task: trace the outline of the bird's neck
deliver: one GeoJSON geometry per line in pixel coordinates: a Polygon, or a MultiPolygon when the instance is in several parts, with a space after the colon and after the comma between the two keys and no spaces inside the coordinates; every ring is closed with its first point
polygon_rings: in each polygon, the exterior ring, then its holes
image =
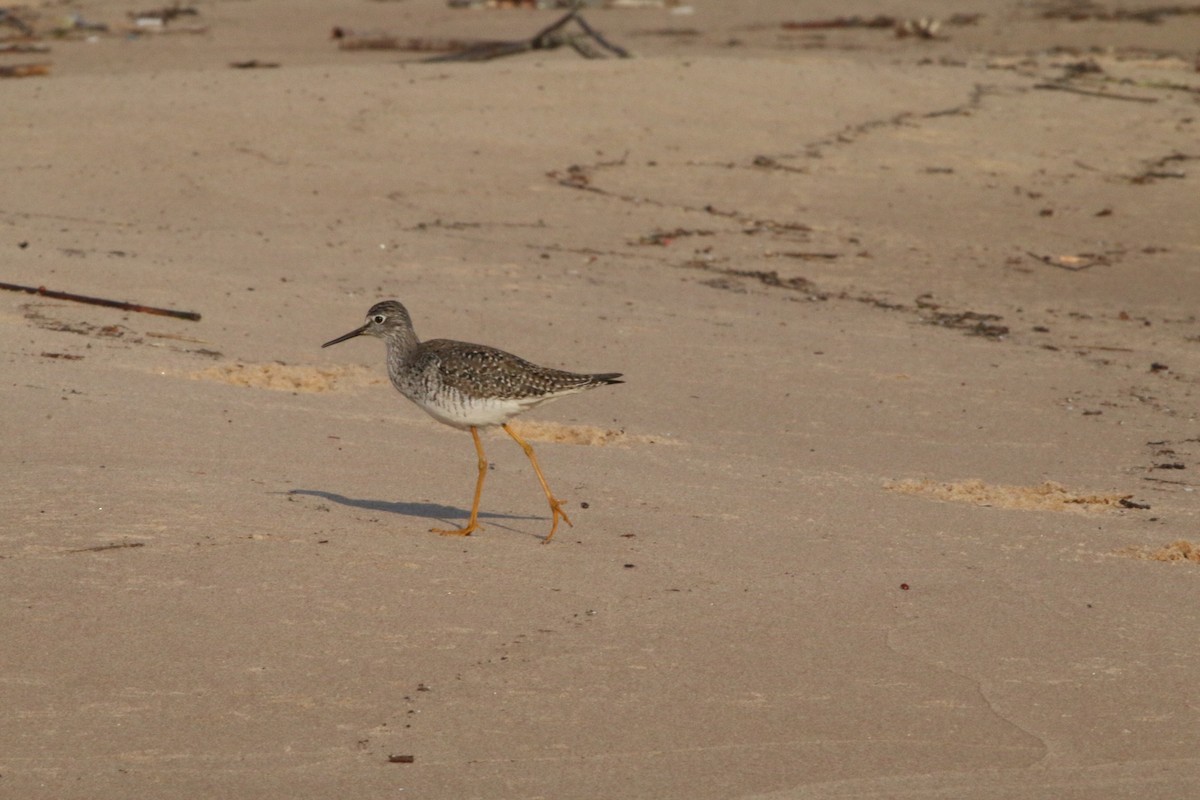
{"type": "Polygon", "coordinates": [[[396,367],[401,367],[408,363],[415,355],[420,343],[414,331],[410,329],[405,331],[393,331],[386,340],[389,366],[396,367]]]}

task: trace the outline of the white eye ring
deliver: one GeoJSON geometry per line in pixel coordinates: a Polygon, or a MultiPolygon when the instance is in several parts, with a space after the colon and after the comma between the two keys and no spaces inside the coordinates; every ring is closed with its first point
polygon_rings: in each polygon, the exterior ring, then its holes
{"type": "Polygon", "coordinates": [[[372,321],[376,324],[383,324],[386,319],[385,315],[377,314],[372,317],[372,321]]]}

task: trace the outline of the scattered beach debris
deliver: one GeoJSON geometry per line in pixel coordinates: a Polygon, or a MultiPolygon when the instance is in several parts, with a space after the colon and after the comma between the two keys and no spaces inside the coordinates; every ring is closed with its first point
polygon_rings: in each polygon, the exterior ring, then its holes
{"type": "Polygon", "coordinates": [[[567,13],[526,40],[482,44],[458,52],[434,56],[423,60],[429,63],[462,61],[467,62],[482,61],[534,51],[555,49],[568,45],[584,58],[595,59],[606,57],[605,51],[620,58],[632,57],[627,50],[610,42],[590,25],[580,14],[581,3],[576,2],[567,13]],[[564,29],[572,23],[580,29],[580,33],[565,33],[564,29]]]}
{"type": "Polygon", "coordinates": [[[808,174],[808,169],[803,167],[796,167],[782,163],[782,158],[792,158],[795,156],[786,156],[776,157],[764,154],[754,155],[750,162],[753,167],[763,169],[771,169],[804,174],[808,174]]]}
{"type": "Polygon", "coordinates": [[[1176,152],[1151,160],[1146,165],[1142,172],[1129,178],[1130,182],[1136,184],[1149,184],[1161,179],[1183,179],[1187,177],[1186,171],[1179,169],[1167,169],[1168,165],[1200,159],[1200,155],[1195,155],[1176,152]]]}
{"type": "Polygon", "coordinates": [[[923,313],[922,318],[927,324],[965,331],[968,335],[978,336],[994,339],[1001,339],[1007,336],[1010,331],[1009,327],[997,323],[1002,317],[995,314],[968,311],[958,312],[934,312],[927,315],[923,313]]]}
{"type": "MultiPolygon", "coordinates": [[[[1186,459],[1191,460],[1197,456],[1195,444],[1200,441],[1200,437],[1192,437],[1176,441],[1168,440],[1156,440],[1145,443],[1151,450],[1149,463],[1144,468],[1147,473],[1157,473],[1161,475],[1165,472],[1170,478],[1154,476],[1150,474],[1143,475],[1141,479],[1152,483],[1186,487],[1185,491],[1192,492],[1196,483],[1186,479],[1188,469],[1186,459]]],[[[1142,391],[1134,395],[1137,399],[1142,400],[1152,407],[1159,407],[1157,400],[1142,391]]]]}
{"type": "Polygon", "coordinates": [[[198,16],[199,12],[195,7],[183,6],[179,3],[175,3],[169,6],[151,10],[135,12],[128,12],[127,16],[139,25],[150,25],[157,21],[157,25],[164,25],[181,16],[198,16]]]}
{"type": "Polygon", "coordinates": [[[15,29],[20,36],[31,38],[35,36],[35,32],[31,24],[22,17],[18,12],[23,12],[27,10],[19,8],[0,8],[0,26],[9,27],[15,29]]]}
{"type": "MultiPolygon", "coordinates": [[[[106,339],[125,339],[126,335],[134,332],[128,328],[118,324],[113,324],[100,326],[87,322],[67,322],[49,317],[33,304],[23,304],[22,308],[25,318],[40,328],[57,332],[63,332],[106,339]]],[[[141,338],[133,338],[125,341],[141,342],[141,338]]],[[[42,306],[47,304],[36,304],[42,306]]]]}
{"type": "Polygon", "coordinates": [[[9,10],[8,16],[4,16],[4,10],[0,8],[0,24],[20,22],[19,29],[23,38],[22,43],[34,46],[40,45],[43,36],[61,40],[77,40],[93,38],[102,33],[107,33],[109,29],[106,24],[93,22],[74,12],[61,15],[43,21],[43,16],[24,7],[9,10]],[[24,15],[24,19],[19,19],[13,11],[19,11],[24,15]]]}
{"type": "MultiPolygon", "coordinates": [[[[46,38],[65,41],[94,41],[104,35],[119,35],[137,37],[148,34],[164,34],[168,33],[195,34],[208,32],[208,26],[201,24],[183,24],[176,21],[182,17],[194,17],[200,14],[196,8],[177,3],[161,8],[127,13],[129,22],[114,26],[89,19],[76,11],[51,16],[23,6],[0,8],[0,30],[15,29],[15,35],[5,35],[0,43],[0,53],[44,53],[51,49],[42,40],[46,38]]],[[[19,64],[0,67],[0,77],[24,77],[48,74],[51,64],[19,64]]]]}
{"type": "Polygon", "coordinates": [[[944,21],[929,17],[917,18],[903,18],[887,15],[877,15],[872,17],[848,16],[820,19],[782,22],[781,26],[784,30],[795,31],[831,30],[842,29],[868,29],[891,30],[898,38],[913,37],[924,39],[935,39],[943,26],[964,26],[976,24],[983,15],[978,13],[966,14],[961,13],[952,15],[944,21]]]}
{"type": "Polygon", "coordinates": [[[7,28],[13,29],[16,33],[4,36],[3,52],[46,52],[49,48],[41,42],[42,37],[48,36],[60,39],[77,39],[108,32],[108,25],[90,21],[77,12],[68,13],[45,20],[44,15],[26,6],[0,8],[0,30],[7,28]]]}
{"type": "Polygon", "coordinates": [[[1095,3],[1085,2],[1074,4],[1069,4],[1064,8],[1052,8],[1041,12],[1041,18],[1051,20],[1063,20],[1071,22],[1093,21],[1114,22],[1134,21],[1149,24],[1161,24],[1165,18],[1175,16],[1200,15],[1200,5],[1171,5],[1157,6],[1136,10],[1127,10],[1122,8],[1107,10],[1095,3]]]}
{"type": "Polygon", "coordinates": [[[230,67],[237,69],[271,69],[280,67],[279,62],[271,62],[261,61],[257,59],[250,59],[250,60],[230,62],[230,67]]]}
{"type": "Polygon", "coordinates": [[[830,295],[818,289],[815,283],[802,276],[783,277],[775,270],[745,270],[718,266],[703,259],[694,259],[680,265],[685,268],[698,270],[716,274],[714,278],[701,281],[702,284],[714,288],[744,293],[740,279],[754,280],[765,286],[799,292],[810,300],[821,301],[829,299],[830,295]]]}
{"type": "Polygon", "coordinates": [[[979,336],[999,340],[1007,336],[1010,331],[1008,326],[999,324],[1002,317],[996,314],[976,312],[971,310],[957,311],[942,311],[942,305],[934,301],[932,294],[926,293],[915,298],[916,311],[924,323],[963,331],[969,335],[979,336]]]}
{"type": "Polygon", "coordinates": [[[131,11],[126,14],[133,24],[132,28],[125,30],[125,35],[138,36],[145,34],[206,34],[210,26],[202,24],[182,24],[174,22],[181,17],[200,17],[199,9],[174,2],[174,4],[160,8],[152,8],[148,11],[131,11]]]}
{"type": "Polygon", "coordinates": [[[633,243],[644,246],[668,246],[678,239],[687,237],[698,236],[702,237],[715,235],[717,231],[704,229],[691,229],[678,228],[669,231],[660,229],[640,237],[633,243]]]}
{"type": "Polygon", "coordinates": [[[49,63],[27,63],[23,64],[18,64],[4,65],[0,66],[0,78],[19,78],[41,76],[48,75],[52,65],[49,63]]]}
{"type": "Polygon", "coordinates": [[[122,301],[118,301],[47,289],[43,286],[34,287],[0,282],[0,289],[34,294],[45,297],[113,308],[135,312],[153,314],[193,321],[198,321],[202,318],[199,313],[149,306],[122,301]]]}
{"type": "Polygon", "coordinates": [[[1106,255],[1090,253],[1063,255],[1044,255],[1026,251],[1028,256],[1041,263],[1058,268],[1070,271],[1082,271],[1098,265],[1106,266],[1112,263],[1106,255]]]}
{"type": "Polygon", "coordinates": [[[133,29],[126,33],[134,34],[189,33],[193,34],[206,33],[209,26],[201,24],[175,24],[176,20],[182,17],[198,17],[200,12],[193,7],[175,3],[169,6],[144,11],[130,12],[127,15],[133,23],[133,29]]]}
{"type": "Polygon", "coordinates": [[[478,62],[540,50],[549,50],[568,45],[586,59],[606,58],[605,51],[621,58],[631,57],[628,51],[608,41],[579,15],[579,8],[573,8],[563,16],[527,40],[458,39],[423,37],[401,37],[387,32],[359,31],[341,26],[333,27],[331,37],[337,41],[339,49],[351,51],[390,50],[439,53],[422,60],[428,63],[445,62],[478,62]],[[563,29],[573,21],[581,32],[564,33],[563,29]]]}
{"type": "Polygon", "coordinates": [[[895,26],[894,31],[897,38],[903,38],[911,36],[922,39],[933,39],[938,38],[938,34],[941,24],[938,20],[931,18],[920,18],[903,20],[895,26]]]}
{"type": "Polygon", "coordinates": [[[209,33],[209,26],[204,24],[183,24],[167,25],[151,18],[144,21],[140,21],[132,28],[126,29],[124,33],[130,36],[179,34],[189,34],[200,35],[209,33]]]}

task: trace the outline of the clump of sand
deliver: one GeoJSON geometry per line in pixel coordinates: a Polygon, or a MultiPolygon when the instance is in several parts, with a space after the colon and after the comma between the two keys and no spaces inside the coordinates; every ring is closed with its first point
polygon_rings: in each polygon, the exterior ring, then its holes
{"type": "Polygon", "coordinates": [[[1179,540],[1154,549],[1146,547],[1130,547],[1119,550],[1116,554],[1138,559],[1173,563],[1188,562],[1200,564],[1200,545],[1193,544],[1186,540],[1179,540]]]}
{"type": "Polygon", "coordinates": [[[1031,486],[989,485],[978,479],[948,482],[910,479],[886,482],[884,487],[890,491],[927,497],[940,500],[969,503],[982,506],[1010,509],[1056,511],[1060,512],[1098,510],[1121,507],[1121,501],[1132,497],[1127,494],[1083,494],[1072,492],[1062,485],[1051,481],[1031,486]]]}
{"type": "Polygon", "coordinates": [[[584,425],[567,425],[551,422],[523,421],[515,421],[508,424],[521,437],[532,441],[562,443],[592,446],[603,446],[611,444],[640,443],[664,443],[661,437],[628,434],[621,430],[602,428],[584,425]]]}
{"type": "Polygon", "coordinates": [[[214,381],[242,387],[297,392],[320,392],[333,391],[349,387],[380,383],[380,379],[364,368],[351,366],[327,367],[318,367],[303,365],[289,365],[278,363],[250,364],[235,362],[215,366],[188,374],[191,379],[214,381]]]}

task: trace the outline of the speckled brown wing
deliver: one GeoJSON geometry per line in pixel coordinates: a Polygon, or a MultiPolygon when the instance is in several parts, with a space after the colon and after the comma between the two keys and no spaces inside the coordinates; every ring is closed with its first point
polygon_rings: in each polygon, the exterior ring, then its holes
{"type": "Polygon", "coordinates": [[[414,368],[429,378],[431,371],[436,372],[441,385],[469,397],[486,397],[502,399],[541,398],[581,391],[590,387],[619,382],[616,373],[600,375],[578,374],[537,365],[497,348],[451,340],[437,339],[422,343],[420,356],[414,368]]]}

